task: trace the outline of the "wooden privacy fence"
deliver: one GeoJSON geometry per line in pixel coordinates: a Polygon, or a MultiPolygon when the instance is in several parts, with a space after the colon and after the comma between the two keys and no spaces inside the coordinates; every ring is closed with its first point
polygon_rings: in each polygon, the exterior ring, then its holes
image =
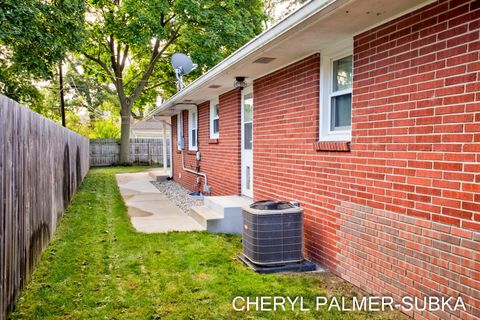
{"type": "MultiPolygon", "coordinates": [[[[131,162],[138,163],[163,164],[163,139],[141,138],[134,139],[130,139],[129,157],[131,162]]],[[[119,164],[120,146],[120,139],[90,139],[90,166],[105,166],[119,164]]],[[[170,159],[170,139],[166,139],[167,147],[167,165],[169,165],[170,159]]]]}
{"type": "Polygon", "coordinates": [[[0,319],[5,319],[19,292],[30,276],[37,260],[53,234],[57,223],[88,170],[89,140],[66,129],[9,99],[0,95],[0,319]]]}

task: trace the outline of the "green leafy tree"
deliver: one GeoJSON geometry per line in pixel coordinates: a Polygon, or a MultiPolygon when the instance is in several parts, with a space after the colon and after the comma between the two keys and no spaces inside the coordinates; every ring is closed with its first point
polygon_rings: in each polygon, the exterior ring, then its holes
{"type": "Polygon", "coordinates": [[[46,83],[46,85],[37,89],[40,93],[42,97],[41,101],[35,104],[29,105],[30,109],[58,123],[61,123],[60,109],[59,104],[59,89],[58,85],[53,85],[50,83],[46,83]]]}
{"type": "Polygon", "coordinates": [[[160,94],[167,96],[174,92],[173,72],[169,64],[169,55],[175,51],[182,51],[190,54],[199,67],[191,77],[197,76],[218,62],[243,44],[262,31],[262,23],[264,19],[262,0],[141,0],[90,0],[87,15],[87,38],[81,53],[92,62],[88,67],[96,70],[99,77],[113,83],[120,103],[121,125],[121,146],[120,161],[124,163],[128,162],[128,149],[130,129],[130,117],[134,115],[133,108],[142,98],[147,97],[142,103],[150,101],[160,94]]]}
{"type": "Polygon", "coordinates": [[[104,119],[106,120],[102,120],[95,122],[94,127],[94,135],[90,138],[103,139],[115,139],[120,138],[120,129],[119,125],[110,119],[104,119]]]}
{"type": "MultiPolygon", "coordinates": [[[[119,107],[118,98],[112,89],[107,85],[102,83],[86,71],[81,68],[82,60],[68,55],[64,70],[64,92],[66,99],[66,123],[68,128],[80,134],[90,138],[120,138],[119,107]]],[[[39,103],[32,106],[31,109],[59,123],[61,122],[58,103],[60,94],[59,89],[59,85],[54,81],[48,81],[38,85],[40,94],[42,99],[39,103]]],[[[54,72],[53,77],[58,79],[58,74],[54,72]]]]}
{"type": "Polygon", "coordinates": [[[35,87],[35,84],[29,73],[22,69],[11,66],[0,60],[0,93],[24,104],[28,106],[38,106],[42,105],[43,97],[42,93],[35,87]]]}
{"type": "Polygon", "coordinates": [[[78,46],[81,42],[84,23],[85,0],[61,0],[49,1],[27,0],[1,0],[0,8],[0,93],[31,106],[40,103],[41,93],[35,86],[35,81],[51,79],[58,62],[64,59],[67,52],[78,46]]]}
{"type": "Polygon", "coordinates": [[[295,10],[300,6],[309,0],[264,0],[264,12],[267,17],[266,24],[267,27],[272,25],[276,23],[284,18],[295,10]]]}
{"type": "Polygon", "coordinates": [[[89,124],[93,129],[94,123],[98,120],[103,120],[109,117],[107,114],[118,115],[119,105],[115,91],[105,83],[96,78],[94,74],[88,70],[84,70],[82,66],[84,62],[82,58],[72,59],[68,58],[68,64],[66,65],[65,84],[64,88],[65,94],[68,98],[66,104],[67,108],[71,110],[77,110],[82,109],[87,110],[89,117],[89,124]]]}
{"type": "Polygon", "coordinates": [[[116,139],[120,137],[120,128],[119,124],[113,117],[105,119],[99,119],[94,122],[91,122],[91,125],[85,125],[84,120],[79,115],[79,114],[71,111],[67,111],[66,115],[66,119],[68,126],[71,130],[91,139],[116,139]]]}

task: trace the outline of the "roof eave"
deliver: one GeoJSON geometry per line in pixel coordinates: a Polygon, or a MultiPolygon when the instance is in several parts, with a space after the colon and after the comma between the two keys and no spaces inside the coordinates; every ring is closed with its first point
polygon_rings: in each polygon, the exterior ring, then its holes
{"type": "Polygon", "coordinates": [[[314,15],[318,14],[325,15],[350,0],[330,0],[325,2],[325,0],[314,0],[308,2],[278,23],[265,31],[247,43],[208,71],[203,75],[195,80],[185,88],[174,95],[147,115],[146,119],[158,114],[179,103],[183,97],[187,96],[206,83],[222,73],[233,64],[242,60],[253,54],[267,44],[292,28],[300,24],[314,15]],[[332,6],[335,2],[338,5],[332,6]]]}

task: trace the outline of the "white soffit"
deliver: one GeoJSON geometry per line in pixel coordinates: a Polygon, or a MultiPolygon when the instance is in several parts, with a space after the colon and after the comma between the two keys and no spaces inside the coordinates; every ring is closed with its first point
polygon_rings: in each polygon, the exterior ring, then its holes
{"type": "Polygon", "coordinates": [[[172,115],[183,109],[189,104],[199,104],[233,89],[233,83],[236,76],[245,76],[249,85],[256,79],[288,65],[300,59],[321,51],[343,40],[353,39],[354,35],[420,7],[434,1],[404,0],[400,1],[384,0],[312,0],[292,14],[242,47],[160,106],[149,115],[172,115]],[[276,58],[267,64],[252,63],[256,60],[263,57],[276,58]],[[215,88],[209,88],[212,84],[215,88]]]}

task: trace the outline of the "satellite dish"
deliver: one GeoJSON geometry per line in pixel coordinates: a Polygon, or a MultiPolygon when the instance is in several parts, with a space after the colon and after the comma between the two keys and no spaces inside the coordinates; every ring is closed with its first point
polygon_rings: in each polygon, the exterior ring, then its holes
{"type": "Polygon", "coordinates": [[[186,55],[182,53],[174,53],[171,57],[171,63],[174,69],[178,69],[180,74],[182,75],[186,75],[197,67],[197,65],[193,64],[191,58],[186,55]]]}
{"type": "Polygon", "coordinates": [[[192,63],[192,60],[186,55],[182,53],[174,53],[171,57],[171,63],[174,69],[176,78],[178,82],[179,91],[180,89],[181,91],[184,87],[183,80],[183,76],[189,73],[196,68],[197,68],[197,65],[192,63]]]}

